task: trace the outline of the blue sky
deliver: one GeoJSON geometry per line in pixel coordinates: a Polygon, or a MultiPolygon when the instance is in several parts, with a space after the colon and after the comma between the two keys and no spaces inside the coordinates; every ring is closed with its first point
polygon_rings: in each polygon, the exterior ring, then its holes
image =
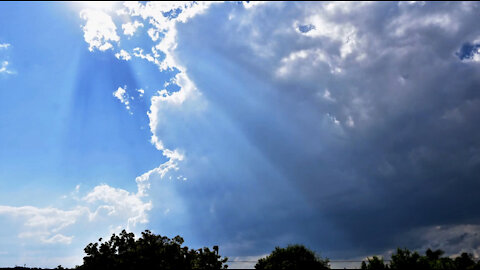
{"type": "MultiPolygon", "coordinates": [[[[200,3],[6,3],[0,4],[0,202],[0,265],[71,266],[81,264],[85,245],[124,228],[138,233],[145,229],[170,237],[180,234],[191,247],[219,245],[222,254],[233,260],[256,260],[278,246],[299,242],[332,259],[360,259],[372,255],[388,256],[399,245],[414,249],[441,248],[451,255],[465,250],[480,256],[478,196],[480,153],[478,120],[480,113],[480,32],[477,21],[480,8],[477,2],[459,3],[327,3],[200,3]]],[[[230,267],[252,265],[236,263],[230,267]]]]}

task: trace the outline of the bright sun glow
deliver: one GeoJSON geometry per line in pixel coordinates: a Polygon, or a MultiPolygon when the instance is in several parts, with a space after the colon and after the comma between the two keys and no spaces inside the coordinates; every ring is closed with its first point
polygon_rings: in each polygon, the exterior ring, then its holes
{"type": "Polygon", "coordinates": [[[72,2],[75,6],[76,7],[80,9],[90,9],[106,11],[111,11],[116,7],[120,5],[120,2],[114,1],[75,1],[77,2],[72,2]]]}

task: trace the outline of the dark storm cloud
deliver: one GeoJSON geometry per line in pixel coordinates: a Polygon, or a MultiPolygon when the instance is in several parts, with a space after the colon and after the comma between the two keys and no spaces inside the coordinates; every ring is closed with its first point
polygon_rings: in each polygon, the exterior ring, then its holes
{"type": "MultiPolygon", "coordinates": [[[[184,149],[187,158],[179,171],[190,180],[180,184],[157,183],[151,189],[170,190],[184,207],[180,212],[172,211],[170,220],[186,221],[162,225],[172,231],[183,230],[200,242],[221,243],[229,254],[254,255],[267,253],[276,245],[301,242],[333,258],[363,256],[404,245],[416,248],[428,245],[432,238],[419,238],[439,225],[460,230],[469,224],[478,224],[480,216],[478,191],[480,187],[480,62],[463,62],[456,53],[467,43],[471,44],[480,37],[477,21],[480,10],[477,3],[452,3],[417,4],[377,3],[370,4],[277,3],[245,10],[242,6],[212,7],[208,14],[200,15],[187,24],[179,26],[178,56],[208,104],[208,110],[187,120],[178,115],[171,117],[178,120],[160,132],[166,145],[184,149]]],[[[466,243],[473,249],[479,248],[478,241],[469,241],[445,234],[445,241],[438,245],[455,245],[450,241],[466,243]]],[[[464,238],[475,234],[476,226],[471,227],[464,238]]]]}

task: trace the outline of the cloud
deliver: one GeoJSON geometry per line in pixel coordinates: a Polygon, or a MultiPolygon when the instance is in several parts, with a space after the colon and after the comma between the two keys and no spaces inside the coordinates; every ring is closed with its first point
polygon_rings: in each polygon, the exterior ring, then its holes
{"type": "Polygon", "coordinates": [[[73,237],[68,237],[57,233],[67,227],[75,223],[79,217],[88,213],[88,209],[83,207],[78,207],[72,210],[62,210],[50,207],[44,208],[39,208],[31,206],[14,207],[1,205],[0,208],[0,215],[7,215],[16,218],[20,218],[25,220],[24,223],[25,231],[19,234],[19,238],[35,238],[40,239],[41,242],[46,243],[57,243],[70,244],[73,237]]]}
{"type": "Polygon", "coordinates": [[[126,91],[126,87],[122,88],[123,87],[118,87],[116,91],[113,92],[113,96],[117,98],[121,103],[125,105],[126,109],[131,113],[130,109],[130,97],[126,91]]]}
{"type": "Polygon", "coordinates": [[[331,95],[330,91],[327,90],[329,89],[325,89],[325,90],[322,96],[325,100],[334,102],[335,100],[331,95]]]}
{"type": "MultiPolygon", "coordinates": [[[[158,150],[164,150],[165,148],[164,144],[161,139],[162,134],[158,134],[163,130],[168,129],[168,126],[174,122],[176,118],[191,117],[201,112],[206,107],[205,102],[199,94],[194,84],[193,83],[184,72],[177,74],[172,81],[175,85],[179,86],[180,90],[170,93],[165,89],[158,92],[158,95],[151,97],[151,103],[150,110],[148,113],[150,129],[152,133],[151,141],[158,150]],[[189,104],[185,106],[181,105],[189,104]]],[[[169,145],[166,149],[170,149],[176,145],[169,145]]]]}
{"type": "MultiPolygon", "coordinates": [[[[144,4],[133,2],[126,2],[121,13],[128,14],[133,17],[140,17],[145,20],[149,20],[152,27],[148,29],[148,33],[153,41],[157,41],[161,33],[163,37],[160,42],[153,47],[152,51],[155,55],[155,59],[146,59],[157,64],[161,70],[179,68],[182,66],[177,63],[172,53],[176,47],[176,27],[177,23],[185,23],[192,18],[204,12],[214,3],[210,2],[149,2],[144,4]],[[158,51],[163,53],[162,55],[154,53],[158,51]],[[163,57],[161,61],[158,58],[163,57]]],[[[140,58],[143,50],[139,48],[141,52],[137,52],[140,58]]]]}
{"type": "MultiPolygon", "coordinates": [[[[153,206],[166,208],[154,214],[158,221],[150,224],[168,232],[181,231],[195,242],[206,244],[213,239],[224,248],[227,255],[256,256],[270,251],[273,246],[297,242],[304,243],[331,258],[349,258],[385,252],[405,243],[412,247],[419,247],[436,238],[420,239],[416,231],[437,226],[452,228],[455,233],[440,233],[444,239],[456,238],[458,232],[473,234],[470,225],[480,218],[476,210],[480,155],[480,145],[473,138],[479,137],[480,131],[475,124],[479,121],[478,66],[475,61],[477,39],[480,35],[477,25],[478,4],[449,3],[408,5],[393,3],[275,3],[248,8],[234,3],[219,5],[180,3],[126,3],[122,13],[143,21],[149,38],[156,43],[152,48],[136,47],[133,54],[170,75],[164,87],[152,96],[148,115],[152,144],[170,160],[136,178],[139,197],[148,189],[153,206]],[[189,181],[151,181],[155,177],[170,179],[172,171],[189,181]]],[[[471,250],[477,250],[477,242],[472,240],[469,245],[471,250]]]]}
{"type": "Polygon", "coordinates": [[[83,27],[85,43],[86,41],[89,45],[89,50],[93,52],[95,48],[101,51],[105,51],[113,48],[112,42],[119,42],[120,39],[116,32],[116,27],[110,16],[106,13],[100,10],[85,9],[81,11],[80,16],[83,20],[87,21],[83,27]]]}
{"type": "MultiPolygon", "coordinates": [[[[104,184],[96,187],[81,200],[83,200],[90,204],[97,203],[101,205],[96,208],[98,209],[102,208],[108,211],[107,216],[127,216],[128,218],[126,229],[130,231],[130,228],[135,227],[137,223],[148,223],[147,212],[151,210],[152,206],[151,202],[142,202],[140,194],[133,194],[121,189],[111,187],[104,184]]],[[[93,214],[92,219],[99,213],[97,212],[93,214]]],[[[142,189],[141,195],[144,195],[145,189],[142,189]]]]}
{"type": "Polygon", "coordinates": [[[472,253],[477,259],[480,255],[480,226],[476,224],[462,224],[460,225],[443,225],[419,227],[407,233],[408,237],[407,239],[412,239],[416,238],[418,242],[414,243],[420,246],[419,250],[425,250],[429,248],[434,250],[437,249],[441,249],[452,256],[457,256],[464,252],[472,253]]]}
{"type": "MultiPolygon", "coordinates": [[[[137,47],[133,49],[133,55],[136,57],[147,60],[148,61],[157,65],[161,65],[160,64],[159,60],[155,58],[156,57],[152,56],[153,55],[148,53],[146,54],[145,55],[143,49],[137,47]]],[[[157,56],[158,58],[158,55],[157,56]]]]}
{"type": "Polygon", "coordinates": [[[152,208],[152,203],[141,198],[147,196],[148,186],[143,183],[143,187],[140,183],[138,193],[131,193],[123,189],[115,188],[105,184],[98,185],[80,199],[76,196],[78,192],[78,187],[75,192],[63,199],[74,200],[77,205],[68,211],[53,207],[48,207],[42,208],[31,206],[21,206],[19,207],[0,205],[0,215],[8,216],[21,222],[21,231],[18,236],[20,238],[31,238],[36,239],[45,244],[71,244],[75,235],[64,235],[62,231],[71,231],[72,227],[84,226],[85,223],[98,224],[105,224],[122,229],[132,230],[138,228],[138,224],[144,224],[148,222],[148,213],[152,208]]]}
{"type": "Polygon", "coordinates": [[[143,23],[137,22],[139,21],[134,21],[133,23],[129,22],[124,24],[122,24],[122,28],[124,32],[124,35],[133,36],[136,31],[139,27],[143,27],[144,26],[143,23]]]}
{"type": "Polygon", "coordinates": [[[146,200],[150,186],[149,179],[150,175],[160,174],[161,179],[168,171],[176,168],[176,162],[183,158],[179,153],[166,151],[166,157],[170,160],[156,168],[136,178],[137,192],[131,192],[104,184],[97,185],[91,191],[80,197],[80,185],[76,185],[75,190],[68,195],[61,197],[65,200],[73,202],[74,206],[69,211],[53,207],[13,206],[0,205],[0,215],[8,216],[21,223],[19,238],[35,239],[44,244],[71,244],[79,228],[85,227],[91,224],[112,229],[107,233],[119,232],[122,228],[131,231],[138,229],[140,224],[146,224],[148,220],[148,213],[152,208],[152,202],[146,200]],[[70,232],[72,235],[65,235],[64,232],[70,232]]]}
{"type": "MultiPolygon", "coordinates": [[[[13,73],[15,72],[10,69],[8,67],[10,63],[6,60],[4,58],[1,62],[0,67],[0,74],[15,74],[13,73]]],[[[0,43],[0,51],[4,50],[8,50],[11,46],[11,44],[7,43],[0,43]]]]}
{"type": "Polygon", "coordinates": [[[147,191],[150,187],[150,177],[155,174],[160,176],[160,178],[164,178],[167,173],[172,170],[178,170],[178,162],[183,160],[184,156],[178,152],[178,150],[173,151],[166,149],[159,149],[164,151],[163,153],[169,160],[158,167],[151,170],[137,177],[135,180],[138,186],[138,196],[145,196],[147,191]]]}
{"type": "Polygon", "coordinates": [[[4,73],[5,74],[14,74],[12,73],[14,72],[9,69],[8,68],[9,63],[8,61],[4,61],[1,63],[0,70],[0,74],[4,73]]]}
{"type": "MultiPolygon", "coordinates": [[[[168,115],[178,111],[180,107],[184,102],[191,103],[193,102],[199,105],[197,110],[201,110],[202,106],[196,91],[196,87],[189,78],[181,64],[177,63],[174,58],[173,53],[176,47],[176,27],[177,23],[185,23],[190,19],[204,12],[212,4],[204,2],[173,2],[169,3],[159,2],[149,2],[144,5],[137,3],[124,3],[125,7],[121,14],[129,14],[134,17],[140,17],[145,20],[149,19],[152,27],[148,31],[150,37],[152,41],[156,41],[160,32],[163,36],[162,40],[150,49],[152,53],[144,53],[143,49],[139,47],[133,48],[133,56],[144,59],[158,66],[160,70],[174,69],[178,71],[174,78],[168,83],[176,85],[180,88],[177,92],[170,93],[165,89],[158,91],[156,96],[152,96],[150,110],[148,114],[150,121],[149,125],[152,132],[151,140],[155,147],[168,157],[172,153],[178,153],[177,150],[172,151],[168,148],[165,148],[162,142],[156,134],[156,131],[172,119],[167,119],[161,114],[168,115]]],[[[169,161],[180,160],[177,156],[169,161]]],[[[153,170],[161,170],[160,167],[153,170]]],[[[148,171],[145,175],[149,175],[148,171]]]]}
{"type": "Polygon", "coordinates": [[[74,237],[68,237],[61,234],[56,234],[50,238],[45,240],[46,243],[55,243],[70,244],[72,242],[73,238],[74,237]]]}
{"type": "Polygon", "coordinates": [[[131,59],[131,55],[126,51],[122,49],[121,51],[120,49],[120,52],[115,54],[115,56],[117,59],[121,59],[127,61],[131,59]]]}
{"type": "Polygon", "coordinates": [[[428,224],[467,224],[469,218],[479,218],[476,213],[457,215],[454,205],[460,203],[469,210],[478,201],[466,187],[476,189],[476,167],[479,145],[470,139],[480,132],[473,124],[477,119],[478,96],[474,90],[478,82],[478,67],[463,65],[455,55],[464,42],[474,40],[479,31],[474,27],[475,8],[467,12],[461,4],[400,6],[395,3],[371,3],[367,5],[293,4],[277,3],[246,10],[238,6],[211,7],[207,15],[193,18],[184,25],[177,25],[176,49],[170,51],[176,63],[182,63],[200,101],[207,105],[194,113],[196,102],[188,103],[191,94],[183,95],[181,91],[154,97],[149,114],[153,141],[159,149],[177,147],[185,150],[185,158],[178,171],[188,177],[191,187],[178,186],[175,191],[184,195],[182,202],[188,204],[190,218],[197,221],[195,232],[205,241],[212,237],[224,243],[249,239],[255,243],[248,247],[230,246],[227,251],[246,255],[261,254],[271,245],[293,241],[311,243],[318,250],[326,250],[337,258],[382,251],[401,243],[394,237],[428,224]],[[297,31],[300,25],[313,25],[308,32],[297,31]],[[214,24],[223,26],[212,31],[214,24]],[[383,16],[388,9],[391,16],[383,16]]]}
{"type": "Polygon", "coordinates": [[[250,9],[255,7],[261,5],[268,3],[267,1],[246,1],[242,2],[242,3],[246,9],[250,9]]]}

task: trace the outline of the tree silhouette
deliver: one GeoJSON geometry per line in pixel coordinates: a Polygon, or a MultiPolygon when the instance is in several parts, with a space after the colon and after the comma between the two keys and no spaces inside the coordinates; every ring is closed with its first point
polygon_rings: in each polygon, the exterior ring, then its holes
{"type": "Polygon", "coordinates": [[[454,262],[456,267],[456,269],[480,269],[480,263],[476,263],[473,259],[473,255],[468,253],[463,252],[459,257],[455,258],[454,262]]]}
{"type": "Polygon", "coordinates": [[[411,250],[406,249],[402,249],[398,248],[396,254],[392,254],[391,262],[390,267],[392,269],[421,269],[420,258],[421,257],[416,251],[414,252],[409,251],[411,250]]]}
{"type": "Polygon", "coordinates": [[[367,264],[364,260],[363,262],[362,260],[361,269],[378,270],[388,269],[388,265],[385,264],[383,260],[383,258],[380,258],[376,256],[371,257],[373,258],[367,258],[367,264]]]}
{"type": "Polygon", "coordinates": [[[83,269],[187,269],[227,269],[226,263],[229,258],[222,258],[218,253],[218,246],[214,246],[212,251],[206,247],[197,250],[191,249],[185,246],[181,247],[184,241],[182,237],[178,236],[171,239],[167,237],[153,234],[150,230],[144,231],[139,239],[135,239],[134,233],[127,233],[124,229],[118,236],[113,234],[109,240],[102,243],[102,238],[98,239],[100,243],[91,243],[86,246],[84,250],[86,254],[83,265],[78,268],[83,269]]]}
{"type": "Polygon", "coordinates": [[[473,270],[480,270],[480,263],[474,261],[472,254],[464,253],[454,259],[447,257],[442,257],[445,251],[427,249],[424,256],[422,256],[416,252],[412,252],[407,249],[399,249],[392,255],[391,264],[385,264],[383,260],[376,257],[367,259],[367,262],[363,261],[361,268],[364,269],[370,269],[374,270],[381,269],[418,269],[435,270],[460,269],[464,270],[468,269],[473,270]]]}
{"type": "Polygon", "coordinates": [[[255,267],[257,269],[330,269],[329,264],[329,260],[320,258],[312,251],[308,249],[302,245],[290,245],[285,248],[276,247],[274,251],[269,255],[265,258],[259,259],[255,267]]]}

